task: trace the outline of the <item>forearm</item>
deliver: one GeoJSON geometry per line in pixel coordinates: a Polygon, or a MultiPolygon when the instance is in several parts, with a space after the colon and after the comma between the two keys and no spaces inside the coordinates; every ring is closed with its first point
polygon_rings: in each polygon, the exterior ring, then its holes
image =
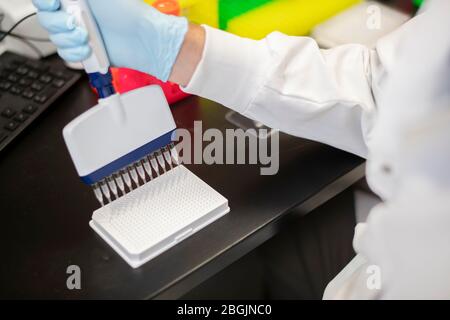
{"type": "Polygon", "coordinates": [[[191,23],[183,43],[172,70],[169,80],[182,86],[186,86],[190,81],[201,59],[204,48],[205,40],[205,30],[201,26],[191,23]]]}

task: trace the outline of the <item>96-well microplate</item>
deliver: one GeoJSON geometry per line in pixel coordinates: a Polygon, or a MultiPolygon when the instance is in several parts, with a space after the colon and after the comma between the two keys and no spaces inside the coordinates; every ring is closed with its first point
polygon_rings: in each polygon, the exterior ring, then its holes
{"type": "Polygon", "coordinates": [[[222,216],[229,212],[228,201],[216,191],[182,165],[179,165],[171,170],[94,212],[90,225],[112,248],[134,268],[138,267],[222,216]]]}

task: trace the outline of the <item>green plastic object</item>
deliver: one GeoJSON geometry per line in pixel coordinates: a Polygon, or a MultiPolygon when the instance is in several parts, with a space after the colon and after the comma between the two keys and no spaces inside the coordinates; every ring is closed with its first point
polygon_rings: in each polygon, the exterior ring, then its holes
{"type": "Polygon", "coordinates": [[[413,0],[413,4],[417,7],[419,7],[423,4],[425,0],[413,0]]]}
{"type": "Polygon", "coordinates": [[[269,2],[275,1],[277,0],[219,0],[219,28],[223,30],[227,30],[228,22],[232,19],[238,16],[254,9],[269,2]]]}

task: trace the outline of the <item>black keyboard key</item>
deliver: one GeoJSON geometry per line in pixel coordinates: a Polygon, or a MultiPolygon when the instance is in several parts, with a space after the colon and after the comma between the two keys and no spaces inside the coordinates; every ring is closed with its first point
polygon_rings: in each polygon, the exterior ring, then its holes
{"type": "Polygon", "coordinates": [[[38,94],[32,99],[36,102],[40,103],[44,103],[51,97],[56,93],[56,89],[50,88],[49,88],[38,94]]]}
{"type": "Polygon", "coordinates": [[[22,94],[23,97],[27,99],[31,99],[35,96],[35,92],[30,89],[26,88],[22,94]]]}
{"type": "Polygon", "coordinates": [[[12,74],[10,74],[7,79],[11,82],[15,82],[14,83],[19,81],[20,77],[20,76],[14,73],[12,74]]]}
{"type": "Polygon", "coordinates": [[[26,62],[25,65],[30,68],[34,69],[38,69],[41,65],[42,63],[38,61],[32,60],[30,60],[26,62]]]}
{"type": "Polygon", "coordinates": [[[58,78],[66,80],[70,79],[73,76],[70,73],[64,70],[55,70],[55,69],[50,71],[50,74],[56,78],[58,78]]]}
{"type": "Polygon", "coordinates": [[[15,95],[19,95],[22,94],[23,90],[23,89],[18,86],[12,86],[9,91],[10,92],[15,95]]]}
{"type": "Polygon", "coordinates": [[[12,60],[11,61],[11,65],[16,66],[16,67],[22,65],[27,61],[25,60],[27,59],[23,58],[17,57],[19,58],[16,58],[12,60]]]}
{"type": "Polygon", "coordinates": [[[32,84],[32,80],[28,78],[23,78],[19,80],[19,85],[26,87],[30,86],[32,84]]]}
{"type": "Polygon", "coordinates": [[[6,118],[10,118],[14,116],[16,113],[17,112],[10,108],[6,108],[2,111],[1,115],[6,118]]]}
{"type": "Polygon", "coordinates": [[[10,131],[13,131],[17,129],[19,125],[18,123],[14,121],[11,121],[7,123],[4,127],[6,129],[10,131]]]}
{"type": "Polygon", "coordinates": [[[35,96],[33,100],[36,102],[41,103],[41,104],[46,102],[50,97],[46,94],[40,93],[35,96]]]}
{"type": "Polygon", "coordinates": [[[16,70],[17,74],[22,75],[22,76],[26,74],[30,71],[29,68],[28,68],[24,66],[23,66],[21,67],[20,67],[16,70]]]}
{"type": "Polygon", "coordinates": [[[10,74],[11,73],[5,70],[1,70],[0,73],[0,78],[3,79],[7,79],[10,74]]]}
{"type": "Polygon", "coordinates": [[[50,83],[53,79],[54,78],[48,75],[43,75],[38,79],[42,82],[46,84],[50,83]]]}
{"type": "Polygon", "coordinates": [[[9,64],[5,66],[4,69],[9,72],[14,72],[16,70],[17,66],[10,64],[9,64]]]}
{"type": "Polygon", "coordinates": [[[24,112],[28,114],[33,114],[37,109],[36,105],[30,104],[28,105],[22,109],[23,111],[24,112]]]}
{"type": "Polygon", "coordinates": [[[27,73],[27,77],[34,80],[39,78],[39,73],[35,71],[31,70],[27,73]]]}
{"type": "Polygon", "coordinates": [[[7,81],[3,81],[1,82],[0,83],[0,89],[3,90],[9,90],[9,88],[13,85],[9,82],[7,81]]]}
{"type": "Polygon", "coordinates": [[[35,82],[31,85],[31,89],[33,89],[33,90],[38,92],[42,90],[44,87],[45,86],[41,83],[39,82],[35,82]]]}
{"type": "Polygon", "coordinates": [[[48,70],[49,68],[49,66],[45,64],[40,61],[37,61],[31,60],[26,62],[26,66],[35,70],[39,72],[44,72],[48,70]]]}
{"type": "Polygon", "coordinates": [[[55,79],[52,83],[53,86],[57,88],[62,88],[65,84],[66,82],[64,80],[60,79],[55,79]]]}
{"type": "Polygon", "coordinates": [[[8,136],[6,133],[2,132],[0,132],[0,143],[2,143],[8,136]]]}
{"type": "Polygon", "coordinates": [[[18,122],[22,123],[27,120],[29,116],[23,113],[20,113],[14,117],[14,120],[18,122]]]}

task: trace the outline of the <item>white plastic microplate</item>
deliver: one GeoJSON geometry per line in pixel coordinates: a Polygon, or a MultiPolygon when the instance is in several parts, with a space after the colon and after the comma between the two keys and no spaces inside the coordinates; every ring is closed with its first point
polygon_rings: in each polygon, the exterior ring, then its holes
{"type": "Polygon", "coordinates": [[[89,225],[131,266],[135,269],[224,215],[230,211],[227,199],[220,194],[182,165],[180,165],[164,174],[94,212],[89,225]]]}

